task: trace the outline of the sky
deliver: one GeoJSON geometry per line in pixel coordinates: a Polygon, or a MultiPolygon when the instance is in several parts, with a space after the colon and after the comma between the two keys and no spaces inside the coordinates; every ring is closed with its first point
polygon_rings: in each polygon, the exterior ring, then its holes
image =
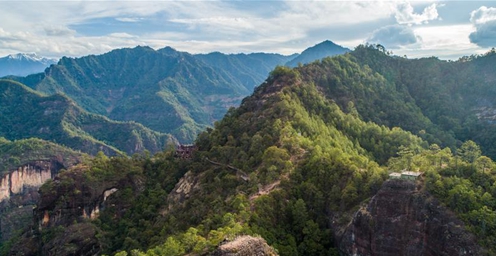
{"type": "Polygon", "coordinates": [[[181,51],[193,53],[204,53],[216,51],[233,53],[267,52],[285,54],[299,53],[305,49],[325,40],[329,40],[351,49],[362,43],[380,43],[395,54],[412,58],[436,56],[442,59],[457,59],[462,56],[485,53],[496,45],[496,1],[300,1],[296,0],[244,1],[239,0],[223,1],[188,1],[157,0],[153,1],[71,0],[46,1],[34,0],[27,1],[21,0],[12,1],[0,0],[0,56],[17,53],[36,53],[42,56],[58,58],[62,56],[77,57],[93,54],[101,54],[117,48],[141,46],[145,45],[157,49],[169,46],[181,51]]]}

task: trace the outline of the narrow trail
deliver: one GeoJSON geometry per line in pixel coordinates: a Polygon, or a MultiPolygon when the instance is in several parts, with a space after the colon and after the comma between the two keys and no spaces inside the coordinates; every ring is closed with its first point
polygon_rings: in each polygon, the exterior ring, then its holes
{"type": "Polygon", "coordinates": [[[255,194],[254,194],[249,197],[249,201],[252,202],[259,197],[263,195],[267,195],[268,194],[272,191],[280,184],[280,180],[278,180],[276,181],[263,187],[259,187],[259,191],[255,194]]]}
{"type": "Polygon", "coordinates": [[[243,171],[235,167],[230,165],[224,164],[210,160],[208,157],[203,158],[208,162],[214,165],[224,167],[230,169],[237,172],[235,173],[243,180],[248,182],[250,179],[248,175],[243,171]]]}

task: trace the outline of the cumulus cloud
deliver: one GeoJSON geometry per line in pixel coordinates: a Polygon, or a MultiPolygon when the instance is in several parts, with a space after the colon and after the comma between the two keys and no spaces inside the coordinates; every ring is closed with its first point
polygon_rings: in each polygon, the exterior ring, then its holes
{"type": "Polygon", "coordinates": [[[408,2],[399,3],[396,7],[395,11],[395,15],[396,21],[400,24],[422,24],[427,23],[432,20],[435,20],[439,18],[438,12],[437,10],[438,4],[433,4],[425,8],[421,14],[415,13],[412,5],[408,2]]]}
{"type": "Polygon", "coordinates": [[[376,30],[373,33],[367,40],[368,42],[373,43],[378,43],[383,45],[387,48],[392,49],[397,49],[403,46],[415,44],[421,42],[421,38],[415,34],[411,27],[404,25],[389,25],[391,26],[386,26],[376,30]]]}
{"type": "Polygon", "coordinates": [[[481,6],[480,8],[471,12],[471,16],[470,20],[474,25],[482,24],[486,23],[490,21],[496,20],[496,8],[492,8],[492,7],[489,8],[485,6],[481,6]]]}
{"type": "Polygon", "coordinates": [[[492,47],[496,46],[496,8],[482,6],[478,9],[471,12],[471,16],[470,20],[474,25],[476,30],[469,35],[470,42],[482,47],[492,47]]]}
{"type": "MultiPolygon", "coordinates": [[[[277,52],[287,54],[301,51],[305,48],[326,39],[335,40],[339,44],[349,47],[354,47],[365,39],[367,31],[380,27],[370,38],[389,47],[415,46],[423,36],[422,47],[431,38],[420,33],[417,29],[431,26],[416,26],[439,18],[438,11],[440,4],[427,4],[423,1],[375,1],[371,0],[357,1],[300,1],[290,0],[253,2],[249,1],[179,1],[161,0],[144,2],[136,1],[91,1],[87,0],[71,1],[0,1],[0,46],[0,56],[18,52],[37,52],[43,55],[58,57],[63,55],[76,56],[101,53],[115,48],[132,47],[136,45],[148,45],[155,48],[171,46],[179,50],[194,52],[220,51],[229,53],[261,51],[277,52]],[[395,21],[403,26],[383,27],[395,21]],[[358,33],[357,27],[362,28],[358,33]]],[[[469,31],[462,37],[468,42],[469,31]]]]}

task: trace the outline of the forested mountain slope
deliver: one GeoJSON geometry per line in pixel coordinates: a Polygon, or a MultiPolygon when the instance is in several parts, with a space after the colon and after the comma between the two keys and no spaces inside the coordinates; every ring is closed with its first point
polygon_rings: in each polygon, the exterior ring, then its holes
{"type": "Polygon", "coordinates": [[[45,140],[34,138],[12,141],[6,139],[0,136],[0,174],[4,174],[16,169],[20,166],[26,165],[35,161],[45,161],[58,160],[64,167],[69,167],[74,165],[82,160],[83,156],[88,156],[85,154],[45,140]]]}
{"type": "Polygon", "coordinates": [[[173,152],[165,152],[152,158],[112,159],[96,158],[86,175],[80,169],[65,174],[59,182],[48,185],[41,190],[44,196],[36,213],[38,220],[45,219],[42,232],[52,232],[58,225],[66,225],[70,231],[84,225],[89,234],[100,234],[84,243],[78,238],[57,247],[55,243],[67,235],[63,232],[56,233],[52,240],[41,244],[45,253],[55,250],[63,255],[71,247],[97,248],[106,253],[122,250],[144,249],[157,245],[156,251],[169,256],[171,243],[179,243],[179,252],[205,252],[211,250],[226,237],[233,237],[237,234],[259,234],[283,255],[335,253],[329,219],[341,217],[343,224],[349,218],[351,209],[378,190],[388,172],[373,159],[389,159],[402,147],[419,149],[427,145],[421,139],[398,128],[391,129],[362,121],[356,115],[343,113],[337,105],[325,97],[314,84],[303,82],[300,71],[278,67],[266,83],[257,88],[253,96],[246,98],[238,109],[231,110],[213,129],[201,134],[197,141],[199,150],[191,161],[173,158],[173,152]],[[105,188],[117,188],[116,192],[104,202],[95,204],[104,206],[98,222],[88,223],[79,209],[93,209],[97,198],[104,193],[105,188]],[[66,193],[68,184],[73,184],[84,193],[71,195],[66,193]],[[183,236],[194,236],[193,244],[183,248],[183,236]],[[93,177],[99,177],[98,189],[88,190],[90,181],[96,184],[93,177]],[[74,207],[60,209],[61,200],[74,207]],[[60,211],[65,218],[59,218],[52,214],[60,211]]]}
{"type": "Polygon", "coordinates": [[[277,54],[262,53],[240,54],[225,54],[217,52],[206,54],[198,54],[194,56],[212,66],[218,73],[224,73],[238,83],[243,85],[251,94],[255,86],[258,86],[277,65],[281,65],[299,55],[295,54],[288,56],[277,54]]]}
{"type": "Polygon", "coordinates": [[[41,92],[48,94],[63,93],[71,98],[87,111],[107,116],[112,119],[124,121],[136,121],[154,130],[174,134],[180,141],[187,142],[194,140],[196,134],[223,116],[229,107],[238,105],[241,99],[251,93],[254,86],[259,84],[276,65],[287,61],[286,57],[279,55],[229,55],[217,54],[196,56],[167,47],[156,51],[148,47],[137,47],[132,49],[120,49],[96,56],[92,55],[80,58],[62,58],[57,65],[52,66],[43,73],[21,78],[14,78],[41,92]]]}
{"type": "Polygon", "coordinates": [[[99,151],[103,151],[107,154],[112,155],[123,153],[130,154],[147,150],[154,152],[163,150],[168,142],[173,142],[171,136],[153,131],[133,122],[119,122],[110,120],[103,116],[89,113],[83,110],[74,102],[65,96],[58,94],[50,96],[45,96],[19,83],[8,80],[0,80],[0,135],[10,140],[15,140],[35,137],[58,143],[70,148],[94,155],[99,151]]]}
{"type": "Polygon", "coordinates": [[[391,127],[397,126],[409,131],[432,143],[453,148],[461,145],[462,141],[473,140],[480,144],[484,153],[492,157],[496,157],[496,152],[492,146],[496,141],[496,132],[494,108],[496,103],[494,71],[494,65],[490,64],[496,61],[496,54],[490,52],[485,55],[453,62],[440,60],[436,58],[410,59],[388,55],[387,51],[373,46],[359,46],[353,52],[333,58],[328,58],[313,64],[302,70],[303,79],[318,86],[343,109],[350,112],[356,110],[362,119],[391,127]]]}
{"type": "Polygon", "coordinates": [[[294,59],[301,63],[305,63],[328,56],[345,53],[347,49],[340,47],[329,41],[320,44],[306,50],[301,55],[295,54],[288,56],[264,53],[240,54],[224,54],[218,52],[194,55],[167,47],[157,50],[147,47],[137,47],[130,49],[119,49],[100,55],[92,55],[79,58],[62,58],[58,63],[47,68],[44,73],[36,74],[25,77],[9,77],[45,94],[63,93],[75,101],[84,109],[90,112],[106,116],[112,119],[123,121],[135,121],[159,132],[171,133],[182,142],[192,142],[198,133],[223,116],[229,107],[238,106],[242,98],[252,93],[255,86],[259,85],[277,65],[284,65],[294,59]]]}
{"type": "Polygon", "coordinates": [[[168,48],[156,51],[148,47],[137,47],[132,49],[118,49],[102,55],[77,58],[62,58],[59,63],[46,70],[44,74],[31,76],[20,80],[32,88],[44,93],[49,94],[60,92],[70,97],[82,107],[88,111],[106,116],[112,119],[124,121],[135,121],[157,131],[172,133],[183,140],[192,140],[197,132],[215,120],[221,118],[228,106],[235,105],[240,98],[249,93],[243,86],[230,81],[228,77],[222,77],[211,68],[191,55],[168,48]]]}
{"type": "MultiPolygon", "coordinates": [[[[144,154],[126,158],[108,158],[101,153],[90,162],[68,171],[41,188],[42,197],[34,214],[34,232],[27,233],[10,248],[10,253],[20,255],[46,254],[61,255],[115,254],[120,255],[209,255],[223,241],[233,239],[238,235],[260,236],[281,255],[334,255],[353,251],[355,234],[360,236],[363,256],[388,250],[385,240],[405,235],[405,229],[380,229],[386,225],[372,221],[384,216],[400,221],[416,221],[418,232],[408,233],[415,241],[415,248],[428,248],[430,255],[446,255],[453,252],[463,255],[463,248],[443,242],[445,237],[437,237],[437,248],[426,240],[434,229],[437,234],[455,234],[471,251],[480,255],[496,253],[496,219],[496,179],[494,162],[483,155],[474,141],[462,142],[461,133],[444,129],[443,123],[433,117],[407,78],[414,75],[413,64],[432,61],[441,67],[456,66],[460,73],[467,64],[466,73],[489,67],[477,63],[492,55],[454,63],[428,59],[412,60],[389,56],[385,50],[370,46],[360,46],[354,52],[316,62],[296,68],[277,67],[252,95],[244,99],[239,107],[230,109],[221,121],[199,135],[196,141],[197,150],[190,159],[176,157],[173,149],[152,156],[144,154]],[[424,172],[425,177],[404,186],[396,186],[386,194],[398,195],[396,212],[380,212],[374,204],[388,199],[372,198],[382,187],[390,172],[404,169],[424,172]],[[449,216],[453,222],[437,221],[435,216],[449,216]],[[416,212],[402,210],[413,206],[416,212]],[[367,235],[372,233],[381,239],[375,239],[367,235]],[[373,243],[381,245],[373,248],[367,245],[373,243]]],[[[470,108],[472,96],[461,95],[468,89],[454,80],[450,86],[432,89],[454,93],[442,98],[470,108]]],[[[489,115],[477,119],[477,112],[466,110],[476,124],[488,131],[492,128],[489,115]]],[[[400,237],[397,251],[422,252],[410,249],[408,239],[400,237]]],[[[466,120],[461,113],[451,115],[456,121],[466,120]]],[[[488,72],[482,82],[486,87],[491,77],[488,72]]],[[[425,84],[429,85],[441,77],[431,77],[425,84]]],[[[415,224],[402,222],[404,227],[415,224]]]]}

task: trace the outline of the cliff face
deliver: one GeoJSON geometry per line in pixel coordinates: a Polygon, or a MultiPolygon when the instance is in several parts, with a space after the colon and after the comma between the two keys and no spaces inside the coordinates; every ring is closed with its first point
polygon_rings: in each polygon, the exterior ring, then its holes
{"type": "Polygon", "coordinates": [[[52,178],[53,173],[52,172],[52,165],[56,165],[56,163],[49,162],[45,161],[37,161],[37,162],[23,166],[3,176],[3,177],[0,181],[0,201],[6,200],[15,195],[35,189],[37,190],[44,182],[52,178]]]}
{"type": "Polygon", "coordinates": [[[393,256],[394,255],[425,256],[444,255],[448,256],[459,255],[484,255],[483,250],[477,245],[476,238],[464,229],[464,224],[445,208],[438,203],[432,196],[419,190],[413,182],[401,180],[390,180],[385,182],[380,190],[365,207],[361,208],[355,213],[351,222],[338,237],[337,241],[340,250],[343,254],[360,256],[373,255],[393,256]]]}
{"type": "Polygon", "coordinates": [[[96,185],[90,188],[82,181],[82,172],[75,175],[71,173],[72,178],[75,183],[74,186],[59,185],[65,181],[57,176],[53,181],[55,184],[56,189],[52,191],[45,191],[38,202],[38,206],[34,213],[37,223],[40,229],[58,226],[69,226],[76,222],[84,222],[85,219],[96,219],[99,215],[100,211],[105,208],[107,199],[118,190],[112,182],[96,185]],[[64,197],[70,198],[67,201],[64,197]],[[106,188],[106,186],[111,188],[106,188]]]}
{"type": "Polygon", "coordinates": [[[24,228],[31,223],[30,220],[32,217],[32,210],[36,202],[39,198],[38,190],[45,181],[52,179],[64,165],[54,159],[50,161],[33,161],[28,164],[21,166],[14,170],[4,175],[0,180],[0,243],[10,238],[15,231],[24,228]]]}
{"type": "Polygon", "coordinates": [[[11,255],[58,255],[101,255],[101,242],[98,237],[100,231],[98,227],[89,220],[96,219],[105,208],[110,206],[118,208],[114,217],[118,217],[124,207],[115,200],[114,195],[121,187],[131,187],[138,193],[141,181],[138,177],[132,178],[126,176],[119,178],[114,176],[104,180],[98,180],[93,176],[88,176],[90,171],[83,164],[71,168],[67,171],[60,173],[51,181],[44,184],[40,189],[40,195],[36,209],[30,211],[34,218],[33,228],[24,234],[22,238],[14,244],[10,251],[11,255]],[[50,234],[52,239],[46,240],[41,239],[44,234],[50,234]],[[23,246],[28,244],[33,246],[23,246]]]}

